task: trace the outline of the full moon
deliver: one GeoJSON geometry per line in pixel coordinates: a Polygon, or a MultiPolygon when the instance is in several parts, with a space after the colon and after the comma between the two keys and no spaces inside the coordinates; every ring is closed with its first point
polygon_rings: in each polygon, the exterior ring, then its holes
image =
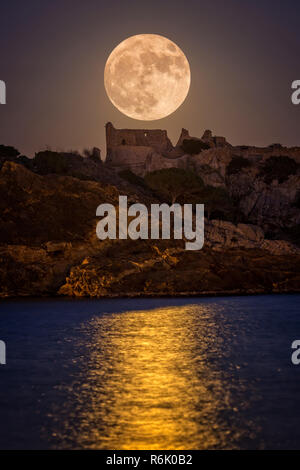
{"type": "Polygon", "coordinates": [[[105,89],[110,100],[119,111],[134,119],[148,121],[164,118],[174,112],[184,101],[188,93],[191,79],[189,63],[184,53],[174,42],[163,36],[152,34],[140,34],[128,38],[123,41],[111,52],[105,65],[104,78],[105,89]]]}

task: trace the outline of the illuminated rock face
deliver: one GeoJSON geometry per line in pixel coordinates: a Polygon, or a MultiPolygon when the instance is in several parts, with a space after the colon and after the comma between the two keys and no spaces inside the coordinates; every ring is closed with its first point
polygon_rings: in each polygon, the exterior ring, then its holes
{"type": "Polygon", "coordinates": [[[0,104],[6,104],[6,85],[4,81],[0,80],[0,104]]]}
{"type": "Polygon", "coordinates": [[[107,123],[107,136],[108,154],[105,167],[117,174],[123,170],[127,169],[139,176],[144,177],[146,173],[162,169],[175,168],[194,171],[200,176],[206,186],[220,187],[227,191],[244,217],[249,223],[259,225],[267,232],[285,229],[297,230],[300,223],[300,209],[299,205],[300,183],[300,147],[285,147],[277,143],[266,147],[258,147],[245,145],[235,146],[230,145],[224,137],[214,136],[210,130],[206,130],[201,138],[190,136],[189,131],[183,128],[176,146],[172,147],[166,131],[127,130],[115,129],[112,124],[107,123]],[[268,181],[265,171],[277,161],[290,166],[290,170],[286,177],[278,170],[268,181]],[[193,148],[189,140],[193,140],[197,149],[197,141],[205,144],[203,150],[196,154],[189,154],[184,151],[193,148]],[[243,162],[247,165],[235,168],[235,164],[242,164],[243,162]]]}

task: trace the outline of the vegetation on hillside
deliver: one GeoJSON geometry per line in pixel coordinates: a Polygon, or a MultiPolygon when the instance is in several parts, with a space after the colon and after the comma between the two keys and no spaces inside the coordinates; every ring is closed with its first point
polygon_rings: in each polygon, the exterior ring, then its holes
{"type": "Polygon", "coordinates": [[[233,174],[239,173],[242,169],[247,168],[251,166],[251,162],[248,159],[241,156],[233,156],[232,160],[231,160],[226,169],[226,174],[229,176],[233,174]]]}
{"type": "Polygon", "coordinates": [[[210,146],[206,143],[198,139],[184,139],[182,143],[181,147],[185,153],[192,155],[201,153],[202,151],[210,148],[210,146]]]}
{"type": "Polygon", "coordinates": [[[299,209],[300,209],[300,188],[297,192],[293,205],[295,207],[299,209]]]}
{"type": "MultiPolygon", "coordinates": [[[[0,145],[0,169],[6,160],[21,164],[30,170],[41,175],[54,174],[71,176],[83,180],[99,181],[120,188],[129,187],[122,182],[121,178],[129,183],[137,193],[147,195],[151,200],[158,198],[161,202],[187,204],[205,204],[205,215],[210,219],[219,219],[226,220],[236,223],[240,222],[260,224],[260,219],[249,215],[240,203],[242,197],[239,192],[240,186],[250,190],[254,178],[260,178],[269,186],[275,179],[280,183],[284,182],[292,175],[299,173],[299,165],[294,159],[287,156],[272,156],[258,163],[241,156],[234,155],[226,168],[226,176],[236,175],[236,178],[226,179],[223,174],[219,174],[219,178],[209,173],[218,173],[216,169],[204,163],[195,165],[195,171],[179,168],[160,169],[146,174],[144,178],[135,174],[129,169],[124,169],[117,174],[114,170],[109,168],[102,163],[99,149],[95,148],[83,150],[82,155],[77,151],[61,152],[48,149],[36,153],[34,158],[29,158],[23,155],[15,148],[11,146],[0,145]],[[256,170],[239,181],[239,177],[243,175],[243,170],[252,167],[256,170]],[[217,187],[203,184],[205,181],[223,185],[217,187]],[[224,183],[229,186],[224,187],[224,183]]],[[[300,190],[282,216],[284,228],[277,229],[272,220],[264,228],[268,237],[279,238],[286,234],[290,240],[295,241],[299,235],[299,227],[296,225],[290,229],[293,224],[297,223],[297,219],[294,215],[300,207],[300,190]]],[[[191,154],[198,153],[209,146],[199,139],[184,139],[183,144],[184,149],[191,154]]],[[[272,217],[273,206],[279,207],[281,203],[277,201],[277,194],[272,195],[270,212],[272,217]]],[[[261,208],[262,217],[265,217],[265,209],[261,208]]]]}
{"type": "Polygon", "coordinates": [[[84,149],[83,152],[84,157],[89,158],[97,162],[101,161],[101,153],[99,148],[95,147],[91,148],[93,149],[87,149],[89,148],[84,149]]]}

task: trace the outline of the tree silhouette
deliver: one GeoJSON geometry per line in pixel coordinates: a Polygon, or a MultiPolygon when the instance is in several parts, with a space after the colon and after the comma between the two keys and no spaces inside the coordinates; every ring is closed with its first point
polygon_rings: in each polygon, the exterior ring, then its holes
{"type": "Polygon", "coordinates": [[[145,179],[145,183],[160,196],[172,204],[175,203],[179,196],[185,195],[199,190],[203,185],[202,179],[195,173],[191,171],[175,168],[168,169],[162,169],[146,174],[145,179]]]}

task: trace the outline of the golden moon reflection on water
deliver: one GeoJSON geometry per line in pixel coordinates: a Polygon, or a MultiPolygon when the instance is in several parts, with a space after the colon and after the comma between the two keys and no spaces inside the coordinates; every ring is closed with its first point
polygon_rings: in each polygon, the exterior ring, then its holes
{"type": "Polygon", "coordinates": [[[186,56],[176,44],[167,38],[156,34],[140,34],[127,38],[112,51],[105,65],[104,78],[105,89],[110,100],[119,111],[134,119],[149,121],[163,118],[174,112],[184,101],[188,93],[191,80],[190,67],[186,56]]]}
{"type": "Polygon", "coordinates": [[[78,337],[76,348],[78,356],[74,360],[79,367],[72,383],[60,386],[60,393],[67,398],[54,415],[57,421],[54,425],[55,448],[139,450],[158,450],[221,449],[238,448],[259,435],[259,424],[248,417],[247,411],[258,398],[256,384],[241,378],[240,373],[234,374],[231,369],[223,369],[223,358],[230,357],[230,322],[222,307],[212,304],[172,306],[97,315],[83,322],[77,333],[78,337]],[[233,412],[236,402],[240,408],[233,412]]]}

